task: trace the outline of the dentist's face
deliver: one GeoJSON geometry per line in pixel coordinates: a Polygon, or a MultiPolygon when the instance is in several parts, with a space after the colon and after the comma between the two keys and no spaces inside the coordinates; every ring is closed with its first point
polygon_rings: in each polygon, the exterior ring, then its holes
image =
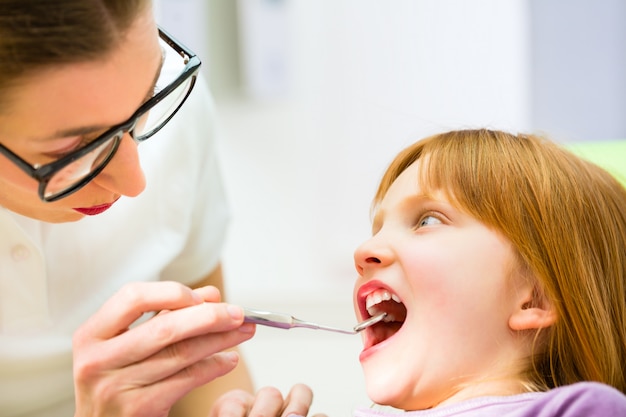
{"type": "MultiPolygon", "coordinates": [[[[154,82],[160,71],[162,52],[159,45],[157,25],[148,9],[145,14],[139,16],[113,51],[97,60],[64,65],[46,70],[29,77],[8,93],[8,105],[0,110],[0,143],[32,165],[43,165],[54,161],[83,146],[111,127],[128,119],[143,102],[153,95],[154,82]]],[[[42,202],[38,195],[38,183],[4,156],[0,155],[0,205],[22,215],[50,222],[61,222],[78,220],[88,214],[96,214],[105,210],[121,196],[137,196],[145,187],[145,179],[139,163],[137,148],[130,135],[126,134],[112,160],[100,174],[83,188],[68,197],[52,203],[42,202]]]]}
{"type": "Polygon", "coordinates": [[[514,337],[507,320],[516,306],[516,275],[517,259],[511,244],[503,236],[452,205],[439,193],[430,198],[424,195],[418,182],[421,161],[417,161],[405,170],[393,183],[381,203],[374,220],[372,237],[355,251],[355,262],[359,277],[355,286],[355,307],[360,319],[387,310],[389,323],[377,325],[363,332],[364,349],[360,356],[369,397],[375,402],[407,410],[428,408],[481,392],[500,392],[507,389],[507,376],[514,372],[509,368],[516,355],[514,337]]]}

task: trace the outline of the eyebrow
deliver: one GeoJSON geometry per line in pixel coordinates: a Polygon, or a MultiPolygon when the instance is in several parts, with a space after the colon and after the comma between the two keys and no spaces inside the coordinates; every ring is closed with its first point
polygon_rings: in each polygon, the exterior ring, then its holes
{"type": "MultiPolygon", "coordinates": [[[[112,127],[112,125],[96,125],[92,126],[88,126],[65,129],[54,132],[53,134],[46,138],[42,139],[42,141],[50,140],[75,136],[81,136],[100,131],[112,127]]],[[[148,89],[144,99],[140,106],[149,100],[153,95],[154,90],[159,77],[160,77],[162,69],[164,64],[166,51],[161,47],[161,60],[149,89],[148,89]]]]}

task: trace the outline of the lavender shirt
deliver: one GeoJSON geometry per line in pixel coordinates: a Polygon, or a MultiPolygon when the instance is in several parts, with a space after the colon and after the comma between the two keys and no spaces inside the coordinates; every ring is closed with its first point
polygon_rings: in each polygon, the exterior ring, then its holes
{"type": "Polygon", "coordinates": [[[522,394],[510,396],[492,397],[481,397],[450,405],[427,410],[403,412],[401,414],[370,409],[360,408],[355,411],[354,417],[492,417],[626,417],[626,395],[611,387],[603,384],[591,382],[582,382],[553,389],[547,392],[522,394]]]}

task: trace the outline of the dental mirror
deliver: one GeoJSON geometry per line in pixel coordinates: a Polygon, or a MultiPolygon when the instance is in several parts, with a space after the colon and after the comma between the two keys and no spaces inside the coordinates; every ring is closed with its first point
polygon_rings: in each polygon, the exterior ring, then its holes
{"type": "Polygon", "coordinates": [[[379,322],[385,317],[387,313],[383,312],[361,322],[354,326],[353,330],[346,330],[334,327],[322,325],[301,320],[287,314],[249,309],[244,309],[244,322],[252,323],[284,329],[297,328],[295,327],[323,330],[345,334],[356,334],[369,327],[379,322]]]}

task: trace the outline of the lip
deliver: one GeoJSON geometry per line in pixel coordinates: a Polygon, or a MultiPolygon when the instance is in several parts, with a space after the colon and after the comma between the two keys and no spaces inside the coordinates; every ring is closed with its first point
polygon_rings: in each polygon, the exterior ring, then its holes
{"type": "Polygon", "coordinates": [[[117,200],[116,198],[116,200],[110,203],[102,204],[94,206],[83,208],[73,208],[73,210],[85,215],[91,216],[100,214],[109,209],[117,200]]]}
{"type": "Polygon", "coordinates": [[[379,350],[385,349],[386,345],[390,343],[396,337],[397,333],[391,337],[379,343],[372,345],[368,340],[372,336],[365,335],[364,345],[363,349],[359,355],[359,361],[362,363],[368,358],[376,354],[379,350]]]}
{"type": "Polygon", "coordinates": [[[357,292],[356,295],[357,304],[359,309],[360,315],[359,322],[370,317],[370,316],[366,308],[366,299],[369,294],[378,289],[383,289],[395,293],[389,286],[378,280],[374,280],[368,282],[360,287],[357,292]]]}
{"type": "Polygon", "coordinates": [[[384,341],[375,342],[376,338],[373,328],[374,327],[363,330],[362,335],[363,349],[359,355],[359,359],[362,364],[367,358],[368,358],[374,355],[378,352],[385,349],[390,344],[403,333],[404,325],[401,326],[394,334],[388,337],[384,341]]]}

